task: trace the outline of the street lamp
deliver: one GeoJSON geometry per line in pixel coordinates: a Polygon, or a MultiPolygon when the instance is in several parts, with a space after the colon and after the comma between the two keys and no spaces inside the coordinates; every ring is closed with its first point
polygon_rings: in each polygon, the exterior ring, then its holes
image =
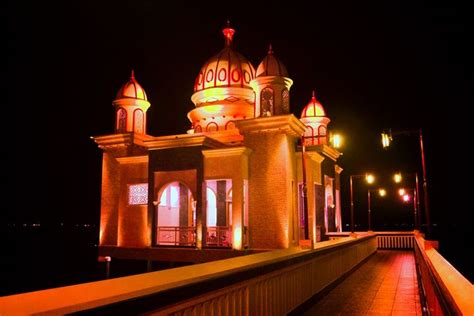
{"type": "Polygon", "coordinates": [[[381,188],[377,190],[372,189],[368,189],[368,210],[368,231],[369,231],[373,230],[371,228],[371,192],[376,191],[378,191],[379,195],[380,196],[382,197],[386,196],[386,190],[382,188],[381,188]]]}
{"type": "Polygon", "coordinates": [[[400,183],[402,181],[402,177],[401,173],[396,173],[394,176],[394,180],[396,183],[400,183]]]}
{"type": "Polygon", "coordinates": [[[351,215],[350,213],[351,219],[351,233],[354,233],[354,209],[353,190],[353,178],[361,178],[365,177],[367,183],[371,184],[373,183],[375,179],[373,175],[371,174],[360,174],[358,175],[350,175],[350,209],[351,215]]]}
{"type": "Polygon", "coordinates": [[[428,195],[427,180],[426,169],[424,151],[422,130],[421,128],[417,130],[411,130],[392,132],[390,128],[387,134],[384,132],[381,134],[382,138],[382,143],[384,150],[390,146],[390,142],[393,140],[392,136],[397,135],[405,135],[418,134],[420,147],[422,167],[423,177],[424,202],[425,213],[427,228],[427,239],[431,238],[431,226],[430,222],[429,201],[428,195]]]}
{"type": "Polygon", "coordinates": [[[341,135],[336,133],[331,133],[330,136],[330,143],[332,144],[333,148],[337,149],[341,148],[343,140],[341,135]]]}
{"type": "MultiPolygon", "coordinates": [[[[414,218],[414,222],[415,228],[419,228],[419,221],[418,217],[419,211],[418,213],[419,205],[417,188],[412,188],[413,194],[413,204],[414,218]]],[[[399,189],[399,194],[404,202],[407,203],[410,201],[410,196],[406,191],[405,189],[399,189]]]]}
{"type": "MultiPolygon", "coordinates": [[[[409,173],[410,175],[414,175],[415,180],[415,184],[414,203],[416,203],[416,205],[414,205],[415,227],[418,230],[420,230],[421,219],[421,215],[419,211],[420,210],[419,191],[419,186],[418,173],[414,172],[415,173],[409,173]]],[[[396,183],[400,183],[402,181],[403,177],[402,178],[402,173],[398,173],[394,175],[394,180],[396,183]]],[[[400,196],[403,196],[406,192],[400,193],[400,190],[405,190],[400,188],[399,192],[400,196]]]]}

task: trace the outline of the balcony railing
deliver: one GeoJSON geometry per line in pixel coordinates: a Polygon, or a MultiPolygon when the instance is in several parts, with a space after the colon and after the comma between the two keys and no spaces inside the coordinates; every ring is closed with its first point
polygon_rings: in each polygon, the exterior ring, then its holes
{"type": "Polygon", "coordinates": [[[392,233],[386,232],[377,232],[377,241],[378,249],[414,249],[414,236],[412,232],[402,233],[404,232],[396,232],[392,233]]]}
{"type": "Polygon", "coordinates": [[[164,246],[196,246],[196,227],[187,227],[165,226],[161,226],[157,228],[157,244],[164,246]]]}
{"type": "Polygon", "coordinates": [[[414,247],[416,262],[419,273],[419,279],[424,298],[426,302],[427,313],[430,315],[474,315],[474,303],[473,305],[474,292],[472,283],[468,280],[460,273],[447,261],[441,256],[435,248],[432,241],[425,241],[421,235],[417,235],[415,240],[414,247]]]}
{"type": "Polygon", "coordinates": [[[231,247],[232,245],[232,227],[228,226],[214,226],[212,227],[207,227],[206,244],[206,246],[213,247],[231,247]]]}

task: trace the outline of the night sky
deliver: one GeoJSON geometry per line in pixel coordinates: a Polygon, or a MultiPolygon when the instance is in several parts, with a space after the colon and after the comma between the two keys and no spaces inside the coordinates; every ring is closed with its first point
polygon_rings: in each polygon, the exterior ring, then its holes
{"type": "MultiPolygon", "coordinates": [[[[194,107],[190,99],[194,82],[200,68],[206,60],[222,49],[224,41],[221,31],[228,18],[236,31],[234,41],[236,50],[245,56],[257,67],[271,43],[276,54],[286,66],[294,83],[291,89],[291,110],[298,118],[314,89],[332,121],[329,126],[346,136],[340,164],[343,168],[343,222],[349,222],[348,175],[372,171],[387,179],[394,170],[422,173],[417,135],[395,137],[393,145],[387,152],[382,149],[379,134],[382,129],[423,129],[433,222],[472,232],[472,204],[467,196],[471,187],[468,121],[467,107],[472,105],[472,52],[468,49],[473,37],[467,30],[467,9],[453,2],[389,1],[364,2],[312,1],[304,5],[264,2],[258,6],[242,2],[222,4],[164,4],[159,1],[81,1],[51,4],[14,3],[7,9],[8,29],[6,50],[8,55],[7,100],[2,117],[9,122],[3,147],[8,190],[4,191],[3,222],[80,223],[99,223],[101,166],[101,152],[89,137],[112,133],[114,128],[114,109],[111,103],[122,84],[127,81],[133,68],[137,79],[147,92],[151,107],[148,113],[148,133],[155,136],[183,133],[191,126],[185,114],[194,107]]],[[[365,222],[365,206],[361,206],[355,221],[365,222]]],[[[359,188],[356,204],[367,198],[359,188]]]]}

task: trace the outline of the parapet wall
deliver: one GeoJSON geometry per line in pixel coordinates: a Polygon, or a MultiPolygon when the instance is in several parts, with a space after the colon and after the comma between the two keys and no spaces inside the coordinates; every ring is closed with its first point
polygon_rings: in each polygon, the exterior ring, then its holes
{"type": "Polygon", "coordinates": [[[319,243],[312,249],[291,248],[155,272],[29,293],[8,296],[0,299],[0,315],[34,314],[40,313],[63,314],[77,312],[123,314],[149,313],[163,315],[178,315],[197,312],[206,315],[219,311],[223,315],[283,315],[290,312],[349,272],[377,250],[376,237],[369,235],[357,238],[348,237],[319,243]]]}

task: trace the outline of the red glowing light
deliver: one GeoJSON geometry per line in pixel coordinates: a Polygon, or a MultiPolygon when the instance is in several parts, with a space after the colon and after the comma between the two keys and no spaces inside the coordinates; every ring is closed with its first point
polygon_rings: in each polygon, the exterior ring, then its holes
{"type": "Polygon", "coordinates": [[[226,39],[226,46],[231,46],[233,37],[234,33],[235,35],[235,30],[229,27],[229,24],[227,27],[223,29],[223,33],[226,39]]]}

